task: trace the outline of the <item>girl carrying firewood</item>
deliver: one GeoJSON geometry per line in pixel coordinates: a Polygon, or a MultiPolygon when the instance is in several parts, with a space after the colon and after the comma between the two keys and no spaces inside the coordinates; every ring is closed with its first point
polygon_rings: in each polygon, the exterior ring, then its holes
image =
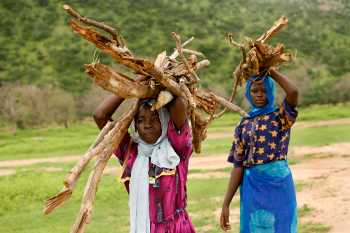
{"type": "Polygon", "coordinates": [[[229,207],[236,190],[240,185],[240,233],[297,233],[297,206],[293,178],[287,162],[287,155],[291,128],[297,117],[296,107],[298,102],[298,90],[286,77],[272,68],[269,76],[261,77],[251,77],[246,83],[246,97],[252,107],[249,116],[242,119],[235,130],[234,140],[228,161],[234,164],[221,212],[220,223],[222,229],[226,231],[230,229],[229,216],[229,207]],[[276,110],[274,106],[274,81],[278,83],[286,93],[286,97],[282,104],[276,110]]]}
{"type": "MultiPolygon", "coordinates": [[[[187,102],[181,97],[177,97],[165,107],[160,108],[157,112],[150,109],[156,100],[150,99],[141,100],[138,113],[137,113],[131,126],[131,132],[126,135],[117,149],[116,147],[115,153],[123,167],[121,180],[124,184],[129,194],[130,222],[130,233],[191,233],[196,232],[186,211],[186,185],[189,159],[192,153],[192,138],[187,116],[187,102]]],[[[121,97],[114,95],[106,99],[96,110],[94,117],[96,123],[100,129],[110,120],[113,113],[123,101],[121,97]]]]}

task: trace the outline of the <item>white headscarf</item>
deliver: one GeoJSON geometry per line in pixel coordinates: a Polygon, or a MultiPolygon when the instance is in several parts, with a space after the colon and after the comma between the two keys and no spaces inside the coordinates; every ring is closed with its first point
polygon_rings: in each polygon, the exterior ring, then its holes
{"type": "MultiPolygon", "coordinates": [[[[149,168],[149,158],[151,159],[151,163],[161,168],[174,169],[179,164],[180,158],[174,150],[167,137],[167,131],[169,119],[169,114],[166,108],[161,108],[158,112],[162,131],[161,135],[154,144],[149,144],[142,140],[136,130],[131,135],[132,139],[138,144],[138,154],[132,168],[130,183],[129,205],[130,211],[130,233],[150,233],[149,203],[149,178],[148,174],[149,168]]],[[[134,123],[131,127],[135,127],[134,123]]]]}

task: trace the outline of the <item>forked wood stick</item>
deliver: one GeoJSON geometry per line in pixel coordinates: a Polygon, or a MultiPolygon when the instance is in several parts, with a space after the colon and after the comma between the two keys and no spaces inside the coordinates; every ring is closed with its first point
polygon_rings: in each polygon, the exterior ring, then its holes
{"type": "Polygon", "coordinates": [[[194,70],[189,66],[188,62],[183,53],[183,48],[181,44],[181,39],[179,35],[174,32],[172,32],[172,35],[175,40],[177,49],[180,57],[183,63],[190,74],[193,78],[194,80],[192,81],[198,82],[200,80],[198,76],[194,70]]]}
{"type": "Polygon", "coordinates": [[[85,168],[89,162],[96,154],[92,153],[88,153],[91,151],[101,142],[102,142],[104,138],[110,131],[115,126],[116,122],[112,121],[109,121],[103,128],[100,132],[97,138],[93,144],[89,148],[87,153],[83,156],[69,172],[65,177],[64,181],[64,185],[68,188],[72,188],[74,187],[77,180],[80,176],[80,175],[85,168]]]}
{"type": "Polygon", "coordinates": [[[118,46],[120,46],[124,47],[125,45],[124,41],[120,36],[117,30],[114,28],[101,22],[96,21],[92,19],[86,18],[88,17],[83,17],[75,10],[70,6],[66,4],[64,4],[63,7],[70,15],[78,20],[83,23],[87,25],[93,26],[109,33],[112,37],[117,43],[118,46]]]}
{"type": "Polygon", "coordinates": [[[145,59],[140,59],[134,58],[132,54],[128,50],[124,50],[117,46],[113,41],[90,28],[86,28],[80,25],[72,19],[70,23],[71,28],[80,36],[93,44],[103,52],[110,55],[115,60],[119,63],[126,66],[131,69],[140,74],[147,76],[149,76],[149,74],[143,70],[149,66],[153,66],[153,62],[145,59]]]}
{"type": "Polygon", "coordinates": [[[229,44],[231,44],[233,46],[240,48],[242,55],[242,60],[245,61],[246,57],[246,52],[245,47],[241,44],[237,43],[239,42],[234,41],[233,36],[232,32],[231,34],[230,32],[227,36],[229,44]]]}
{"type": "MultiPolygon", "coordinates": [[[[171,60],[176,59],[179,54],[178,50],[175,48],[174,51],[169,57],[171,60]]],[[[188,44],[194,40],[194,37],[192,37],[190,38],[182,44],[182,48],[183,48],[188,45],[188,44]]]]}
{"type": "Polygon", "coordinates": [[[43,210],[44,214],[49,214],[55,209],[59,207],[66,201],[71,197],[74,188],[76,183],[80,176],[83,171],[92,158],[96,155],[98,151],[94,149],[104,138],[110,130],[114,127],[115,123],[110,121],[104,127],[100,132],[98,136],[95,140],[91,145],[87,151],[70,171],[66,176],[64,180],[64,187],[59,193],[52,197],[46,200],[44,206],[43,210]]]}

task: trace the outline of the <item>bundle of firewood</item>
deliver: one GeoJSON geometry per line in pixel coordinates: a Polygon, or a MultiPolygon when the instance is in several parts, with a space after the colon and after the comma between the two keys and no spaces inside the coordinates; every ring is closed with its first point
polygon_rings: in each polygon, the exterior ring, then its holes
{"type": "Polygon", "coordinates": [[[268,72],[271,67],[277,67],[282,64],[290,61],[294,58],[291,53],[284,53],[284,44],[279,43],[274,47],[266,43],[269,40],[284,27],[289,23],[287,17],[283,16],[276,21],[272,27],[263,34],[254,40],[250,38],[246,37],[243,44],[235,42],[231,33],[228,34],[228,41],[232,46],[240,48],[242,55],[241,61],[234,71],[233,74],[234,82],[232,94],[229,100],[230,102],[234,99],[237,87],[237,85],[241,86],[243,82],[252,76],[266,76],[268,72]]]}
{"type": "Polygon", "coordinates": [[[200,52],[184,48],[194,39],[192,38],[182,43],[179,35],[174,32],[172,34],[176,44],[176,48],[172,54],[168,56],[165,51],[160,53],[156,58],[154,62],[146,59],[136,58],[128,48],[123,38],[116,29],[105,24],[82,16],[68,5],[64,5],[64,9],[73,17],[69,24],[75,33],[93,44],[104,53],[109,55],[118,63],[127,67],[135,73],[135,77],[130,77],[96,61],[90,64],[85,65],[86,72],[100,87],[125,99],[135,99],[131,108],[116,122],[109,122],[102,130],[96,140],[88,150],[66,176],[64,180],[64,188],[56,195],[45,202],[44,213],[48,214],[69,199],[76,183],[81,174],[91,159],[96,157],[96,163],[86,184],[80,211],[70,233],[84,232],[86,224],[90,222],[93,203],[96,195],[97,187],[105,167],[114,150],[119,144],[126,133],[131,122],[138,109],[138,99],[153,98],[158,99],[152,109],[156,110],[167,104],[176,96],[180,96],[189,102],[191,123],[193,134],[193,144],[196,152],[200,153],[201,143],[206,137],[206,131],[211,121],[217,116],[217,112],[221,106],[245,116],[246,114],[242,109],[223,98],[208,90],[200,89],[198,86],[200,79],[196,71],[209,65],[207,58],[199,61],[199,57],[205,57],[200,52]],[[108,36],[104,35],[95,29],[105,32],[108,36]]]}

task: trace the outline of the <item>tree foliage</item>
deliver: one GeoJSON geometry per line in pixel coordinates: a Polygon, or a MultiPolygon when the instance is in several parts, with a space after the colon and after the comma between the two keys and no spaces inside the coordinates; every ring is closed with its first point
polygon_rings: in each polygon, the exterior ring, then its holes
{"type": "MultiPolygon", "coordinates": [[[[197,0],[193,1],[177,0],[155,0],[151,1],[141,0],[107,0],[103,1],[91,0],[69,0],[65,1],[55,0],[1,0],[0,5],[0,84],[15,83],[37,85],[49,84],[61,88],[78,98],[89,92],[91,80],[84,74],[83,64],[91,62],[95,47],[75,36],[67,24],[69,18],[62,8],[63,3],[72,5],[83,14],[121,29],[130,49],[142,57],[153,57],[164,49],[171,52],[175,45],[169,33],[176,31],[184,38],[195,36],[196,40],[192,47],[203,52],[212,62],[209,68],[201,72],[202,85],[228,93],[231,87],[231,73],[240,60],[239,49],[230,48],[224,38],[227,32],[233,32],[238,41],[242,41],[245,36],[256,37],[266,30],[280,15],[286,15],[290,21],[290,25],[276,37],[273,42],[282,41],[290,51],[297,51],[298,62],[287,68],[286,72],[292,74],[291,70],[300,70],[309,75],[313,89],[308,92],[306,104],[318,102],[318,95],[323,95],[329,86],[334,86],[350,74],[350,28],[348,24],[350,20],[350,2],[343,0],[311,0],[307,1],[297,0],[239,0],[235,1],[223,0],[197,0]],[[312,72],[322,66],[323,76],[312,72]]],[[[111,64],[111,59],[101,54],[101,62],[111,64]]],[[[335,102],[327,99],[323,102],[335,102]]]]}

